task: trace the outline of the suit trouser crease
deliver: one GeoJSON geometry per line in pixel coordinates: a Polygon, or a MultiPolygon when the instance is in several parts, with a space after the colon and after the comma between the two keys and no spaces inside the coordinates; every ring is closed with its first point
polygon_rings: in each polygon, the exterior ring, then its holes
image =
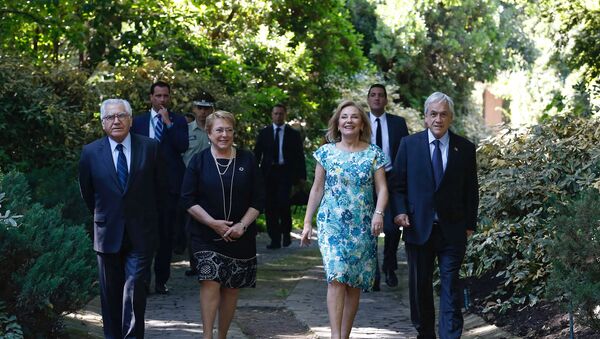
{"type": "Polygon", "coordinates": [[[282,235],[285,237],[290,235],[292,227],[291,207],[290,202],[291,187],[292,185],[286,165],[273,165],[267,177],[266,184],[266,194],[265,217],[269,236],[271,240],[272,244],[281,244],[282,235]]]}
{"type": "Polygon", "coordinates": [[[101,294],[101,302],[105,338],[144,338],[144,316],[146,305],[146,279],[150,264],[151,256],[131,251],[123,251],[113,254],[97,253],[101,294]]]}
{"type": "Polygon", "coordinates": [[[432,283],[433,283],[434,262],[437,257],[440,274],[441,289],[440,295],[438,331],[440,338],[460,338],[462,333],[463,321],[461,309],[461,292],[459,278],[459,272],[465,253],[465,245],[449,245],[444,239],[437,225],[432,231],[430,238],[424,245],[417,245],[406,243],[406,249],[409,273],[409,289],[411,313],[411,320],[415,328],[419,333],[419,338],[435,338],[435,309],[432,283]]]}

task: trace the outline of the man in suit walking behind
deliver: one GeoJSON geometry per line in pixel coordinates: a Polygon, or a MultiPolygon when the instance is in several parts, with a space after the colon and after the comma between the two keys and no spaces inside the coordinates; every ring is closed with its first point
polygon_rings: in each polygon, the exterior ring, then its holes
{"type": "Polygon", "coordinates": [[[300,133],[285,123],[287,112],[286,107],[282,104],[277,104],[272,109],[271,115],[272,119],[272,125],[266,127],[259,132],[256,143],[254,153],[257,161],[260,165],[266,183],[266,200],[265,213],[267,229],[271,242],[266,248],[271,249],[276,249],[289,246],[291,242],[290,234],[292,226],[290,199],[291,190],[293,185],[300,184],[306,179],[305,159],[303,149],[303,142],[300,133]]]}
{"type": "MultiPolygon", "coordinates": [[[[388,102],[387,97],[387,92],[385,86],[381,84],[373,84],[369,89],[367,99],[370,110],[369,114],[372,130],[371,143],[379,146],[392,162],[385,166],[386,177],[389,177],[396,154],[402,138],[408,135],[408,129],[404,118],[386,113],[385,110],[388,102]]],[[[393,217],[388,204],[385,211],[384,218],[384,254],[382,270],[385,275],[386,284],[391,287],[398,286],[398,280],[395,271],[398,267],[397,260],[397,252],[401,235],[401,232],[398,226],[394,224],[393,217]]],[[[377,292],[380,288],[380,274],[378,268],[376,272],[376,277],[373,290],[377,292]]]]}
{"type": "Polygon", "coordinates": [[[181,228],[177,225],[183,222],[184,211],[178,208],[178,204],[181,186],[185,169],[185,165],[181,156],[188,148],[188,127],[186,119],[182,116],[169,111],[168,107],[170,103],[170,85],[159,80],[150,87],[150,99],[152,106],[149,112],[135,117],[131,132],[152,138],[158,141],[164,157],[167,174],[168,194],[164,206],[160,206],[164,218],[159,225],[159,245],[154,260],[155,284],[155,292],[159,294],[168,294],[167,282],[170,277],[170,268],[175,231],[181,228]]]}
{"type": "Polygon", "coordinates": [[[101,104],[101,124],[107,136],[84,146],[79,165],[79,179],[81,194],[94,219],[94,249],[97,254],[104,335],[108,338],[144,338],[144,315],[146,304],[146,284],[147,274],[158,237],[158,210],[166,191],[166,185],[163,180],[164,175],[158,141],[129,133],[132,122],[131,107],[127,101],[119,99],[108,99],[101,104]]]}
{"type": "Polygon", "coordinates": [[[441,283],[438,331],[440,338],[461,338],[463,323],[461,308],[462,295],[459,285],[459,271],[465,255],[467,239],[474,231],[476,227],[479,200],[475,144],[449,131],[454,115],[454,104],[451,98],[441,92],[436,92],[428,97],[424,106],[426,130],[403,138],[394,163],[392,177],[392,208],[395,212],[394,222],[404,228],[403,233],[408,261],[411,320],[418,333],[418,338],[435,338],[435,314],[432,283],[435,257],[438,264],[441,283]]]}

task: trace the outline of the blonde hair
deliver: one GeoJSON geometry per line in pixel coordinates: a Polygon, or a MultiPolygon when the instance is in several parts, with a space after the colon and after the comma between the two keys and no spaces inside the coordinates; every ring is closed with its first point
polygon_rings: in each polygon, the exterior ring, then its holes
{"type": "Polygon", "coordinates": [[[341,140],[341,133],[338,128],[341,111],[347,107],[355,107],[358,111],[362,121],[363,126],[360,132],[359,138],[360,140],[369,144],[371,143],[371,135],[372,133],[370,119],[366,113],[358,104],[353,101],[349,100],[343,100],[338,106],[329,121],[327,130],[326,137],[327,142],[337,142],[341,140]]]}
{"type": "Polygon", "coordinates": [[[236,122],[233,114],[229,112],[222,110],[217,110],[206,117],[205,128],[206,130],[209,134],[211,130],[214,123],[216,119],[223,119],[231,123],[233,128],[235,129],[236,122]]]}

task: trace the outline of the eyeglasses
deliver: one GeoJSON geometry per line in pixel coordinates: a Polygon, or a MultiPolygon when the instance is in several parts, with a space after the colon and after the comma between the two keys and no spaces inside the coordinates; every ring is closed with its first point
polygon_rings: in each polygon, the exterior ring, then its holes
{"type": "Polygon", "coordinates": [[[219,128],[221,127],[213,129],[215,130],[213,131],[218,134],[233,134],[234,132],[233,128],[219,128]]]}
{"type": "Polygon", "coordinates": [[[121,113],[117,113],[109,115],[108,115],[102,118],[103,121],[112,122],[114,122],[115,118],[117,118],[121,121],[122,121],[130,116],[129,113],[125,112],[119,112],[121,113]]]}

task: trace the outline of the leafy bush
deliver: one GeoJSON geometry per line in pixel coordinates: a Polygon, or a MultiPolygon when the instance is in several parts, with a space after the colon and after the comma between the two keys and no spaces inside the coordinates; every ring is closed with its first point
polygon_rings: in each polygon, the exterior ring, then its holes
{"type": "Polygon", "coordinates": [[[5,308],[4,303],[0,302],[0,337],[7,339],[19,339],[23,338],[23,333],[20,325],[19,325],[15,316],[9,316],[6,312],[5,308]]]}
{"type": "Polygon", "coordinates": [[[598,162],[600,150],[597,146],[600,140],[600,131],[597,127],[598,120],[573,117],[556,117],[542,124],[520,131],[504,130],[495,137],[483,142],[478,151],[480,191],[480,219],[478,232],[472,237],[468,247],[464,274],[480,276],[495,272],[502,282],[495,293],[489,297],[487,310],[504,310],[516,305],[533,305],[543,297],[550,267],[548,248],[554,238],[555,228],[550,222],[559,214],[559,210],[583,190],[599,182],[600,171],[598,162]]]}
{"type": "Polygon", "coordinates": [[[549,279],[549,290],[550,296],[560,297],[567,305],[572,304],[582,323],[596,329],[600,329],[600,316],[596,310],[600,302],[600,195],[597,189],[590,189],[579,199],[568,205],[561,214],[551,221],[556,231],[555,239],[549,248],[549,252],[552,258],[552,268],[549,279]]]}
{"type": "Polygon", "coordinates": [[[8,191],[16,195],[7,196],[7,204],[15,208],[14,212],[23,215],[16,227],[0,223],[0,299],[6,303],[7,314],[15,314],[26,336],[40,336],[45,337],[55,335],[60,332],[60,317],[65,312],[71,312],[79,309],[94,296],[96,275],[95,260],[90,239],[82,226],[67,223],[62,217],[58,207],[48,209],[37,203],[30,204],[29,188],[23,175],[15,172],[0,177],[0,192],[8,191]]]}

